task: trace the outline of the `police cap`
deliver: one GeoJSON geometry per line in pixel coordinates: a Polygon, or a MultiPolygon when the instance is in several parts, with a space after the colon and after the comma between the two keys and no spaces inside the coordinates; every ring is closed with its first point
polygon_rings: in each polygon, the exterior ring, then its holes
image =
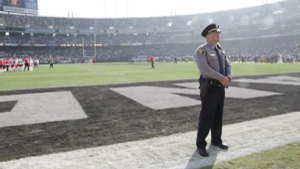
{"type": "Polygon", "coordinates": [[[220,28],[219,30],[219,25],[217,24],[211,24],[206,27],[204,29],[201,34],[203,37],[206,37],[206,35],[212,32],[221,32],[220,28]]]}

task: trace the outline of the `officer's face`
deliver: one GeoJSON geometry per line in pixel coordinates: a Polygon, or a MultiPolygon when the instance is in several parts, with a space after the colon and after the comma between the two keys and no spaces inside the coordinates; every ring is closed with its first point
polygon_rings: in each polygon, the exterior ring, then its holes
{"type": "Polygon", "coordinates": [[[208,34],[207,37],[210,42],[217,43],[219,42],[219,38],[220,32],[212,32],[208,34]]]}
{"type": "Polygon", "coordinates": [[[11,0],[11,4],[14,6],[16,6],[18,1],[19,0],[11,0]]]}

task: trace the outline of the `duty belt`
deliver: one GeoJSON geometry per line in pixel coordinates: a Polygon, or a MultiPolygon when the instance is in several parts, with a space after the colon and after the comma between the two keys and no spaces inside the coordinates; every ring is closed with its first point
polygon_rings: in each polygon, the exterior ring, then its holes
{"type": "Polygon", "coordinates": [[[219,87],[224,87],[218,80],[203,78],[201,78],[200,81],[202,82],[206,82],[212,86],[219,87]]]}

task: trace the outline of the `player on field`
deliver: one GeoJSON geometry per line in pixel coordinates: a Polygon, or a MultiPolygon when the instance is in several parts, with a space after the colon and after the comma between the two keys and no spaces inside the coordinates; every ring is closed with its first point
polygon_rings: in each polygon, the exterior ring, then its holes
{"type": "Polygon", "coordinates": [[[155,68],[154,64],[155,60],[154,56],[152,56],[150,57],[151,65],[152,67],[150,68],[155,68]]]}

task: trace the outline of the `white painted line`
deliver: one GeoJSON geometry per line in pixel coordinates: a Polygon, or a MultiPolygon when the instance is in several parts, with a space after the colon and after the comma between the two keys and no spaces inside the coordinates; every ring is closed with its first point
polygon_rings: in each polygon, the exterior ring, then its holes
{"type": "Polygon", "coordinates": [[[31,157],[0,163],[0,168],[5,169],[93,169],[97,168],[106,169],[113,169],[128,168],[132,169],[139,168],[156,169],[160,168],[169,169],[189,169],[198,168],[220,162],[240,157],[290,143],[300,141],[300,112],[282,115],[224,126],[223,131],[223,139],[230,147],[226,153],[215,147],[209,147],[210,157],[200,157],[195,151],[195,147],[196,131],[172,135],[170,136],[153,138],[145,140],[123,143],[107,146],[98,147],[42,156],[36,157],[31,157]]]}
{"type": "Polygon", "coordinates": [[[136,86],[134,87],[129,87],[111,88],[111,90],[116,92],[141,104],[154,110],[164,109],[175,108],[184,107],[188,107],[192,106],[199,105],[201,104],[200,100],[198,100],[178,95],[180,94],[184,94],[199,95],[199,90],[184,89],[176,88],[154,87],[156,86],[136,86]]]}
{"type": "MultiPolygon", "coordinates": [[[[225,90],[226,96],[224,97],[228,98],[241,99],[249,99],[263,97],[267,97],[277,95],[282,95],[279,93],[274,92],[266,91],[251,89],[244,88],[238,87],[230,86],[225,90]]],[[[194,89],[196,90],[198,95],[199,95],[199,88],[198,90],[199,84],[196,82],[192,82],[194,83],[177,83],[173,85],[189,88],[194,89]]],[[[196,93],[195,91],[194,95],[196,93]]]]}
{"type": "Polygon", "coordinates": [[[28,94],[20,94],[16,95],[0,96],[0,102],[16,101],[17,103],[10,112],[4,112],[0,114],[0,128],[3,127],[24,125],[51,122],[61,121],[68,120],[74,120],[87,118],[86,114],[78,102],[70,91],[63,91],[61,92],[42,93],[28,94]]]}
{"type": "MultiPolygon", "coordinates": [[[[178,88],[170,87],[172,88],[149,86],[139,86],[129,87],[111,88],[110,90],[114,91],[141,104],[142,105],[150,108],[154,110],[168,109],[173,108],[187,107],[199,105],[201,104],[201,101],[195,99],[180,95],[180,94],[187,95],[196,95],[200,97],[199,90],[199,83],[190,82],[188,83],[175,83],[174,86],[186,87],[184,88],[178,88]]],[[[280,93],[271,92],[251,89],[235,87],[229,87],[226,91],[226,97],[228,98],[243,99],[247,99],[272,96],[276,95],[280,95],[280,93]]]]}

